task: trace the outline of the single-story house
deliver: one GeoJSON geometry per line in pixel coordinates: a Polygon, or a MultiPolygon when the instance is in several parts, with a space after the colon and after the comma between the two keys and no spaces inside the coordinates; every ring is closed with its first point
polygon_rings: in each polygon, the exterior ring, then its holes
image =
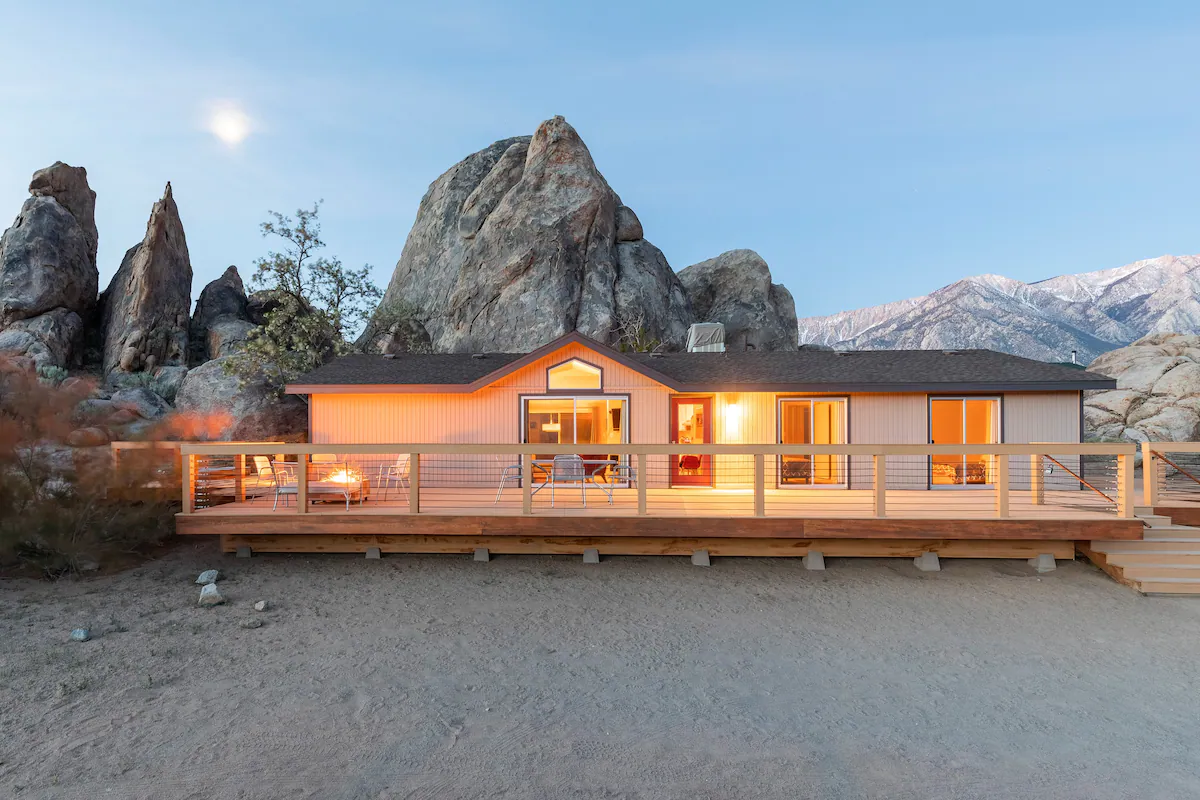
{"type": "MultiPolygon", "coordinates": [[[[1083,391],[1115,388],[1115,380],[1070,365],[1047,363],[987,350],[915,350],[843,352],[813,349],[785,352],[624,352],[572,332],[528,353],[353,355],[340,357],[286,386],[287,393],[307,396],[310,410],[310,441],[316,444],[453,443],[470,444],[577,444],[585,459],[603,460],[624,444],[954,444],[1079,443],[1083,437],[1083,391]]],[[[774,488],[868,488],[870,480],[869,455],[779,455],[770,475],[774,488]]],[[[933,455],[912,457],[889,471],[889,486],[900,488],[968,488],[992,483],[992,455],[933,455]]],[[[746,485],[750,456],[679,455],[646,476],[653,486],[721,488],[746,485]]],[[[505,461],[481,455],[471,465],[444,455],[444,468],[431,467],[430,480],[451,484],[495,485],[505,461]]]]}

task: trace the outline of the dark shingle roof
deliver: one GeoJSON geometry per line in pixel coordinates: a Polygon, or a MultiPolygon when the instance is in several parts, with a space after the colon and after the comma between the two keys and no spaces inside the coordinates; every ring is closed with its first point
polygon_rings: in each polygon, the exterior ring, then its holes
{"type": "Polygon", "coordinates": [[[1115,380],[1073,366],[1043,362],[988,350],[944,351],[940,350],[827,351],[808,349],[791,352],[670,353],[661,355],[629,354],[632,359],[664,374],[684,385],[752,386],[756,385],[793,386],[811,390],[894,389],[920,390],[946,386],[987,388],[994,386],[1054,385],[1054,389],[1115,388],[1115,380]]]}
{"type": "Polygon", "coordinates": [[[390,358],[378,355],[354,354],[340,357],[299,378],[295,383],[303,385],[376,384],[413,385],[456,385],[469,384],[519,359],[526,354],[491,353],[478,355],[468,354],[401,354],[390,358]]]}
{"type": "MultiPolygon", "coordinates": [[[[909,350],[840,352],[805,349],[787,352],[672,353],[657,355],[638,353],[622,354],[589,340],[588,345],[680,391],[1015,391],[1105,389],[1115,388],[1115,380],[1068,365],[1048,363],[987,350],[909,350]]],[[[394,356],[352,355],[341,357],[296,380],[291,391],[305,392],[308,386],[427,386],[469,391],[493,381],[537,355],[555,349],[552,344],[532,354],[495,353],[481,354],[426,354],[394,356]]]]}

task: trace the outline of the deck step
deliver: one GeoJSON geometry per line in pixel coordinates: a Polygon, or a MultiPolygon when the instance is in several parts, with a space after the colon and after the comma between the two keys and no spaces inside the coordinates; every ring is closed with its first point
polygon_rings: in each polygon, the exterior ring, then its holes
{"type": "Polygon", "coordinates": [[[1174,579],[1167,578],[1139,582],[1139,590],[1144,593],[1153,594],[1200,594],[1200,580],[1180,579],[1174,579]]]}
{"type": "Polygon", "coordinates": [[[1156,565],[1166,563],[1174,565],[1195,565],[1200,566],[1200,550],[1190,551],[1135,551],[1111,551],[1104,554],[1107,562],[1111,565],[1123,568],[1136,565],[1156,565]]]}
{"type": "Polygon", "coordinates": [[[1200,552],[1200,539],[1170,538],[1148,538],[1139,540],[1093,541],[1090,545],[1091,549],[1104,553],[1115,552],[1142,552],[1156,550],[1169,550],[1189,552],[1193,551],[1200,552]]]}
{"type": "Polygon", "coordinates": [[[1200,541],[1200,528],[1178,525],[1166,525],[1162,526],[1153,526],[1145,528],[1144,538],[1149,539],[1162,539],[1167,538],[1200,541]]]}
{"type": "Polygon", "coordinates": [[[1143,582],[1151,580],[1175,579],[1200,583],[1200,564],[1157,563],[1159,564],[1143,564],[1122,566],[1122,572],[1124,577],[1129,579],[1143,582]]]}
{"type": "Polygon", "coordinates": [[[1139,514],[1135,516],[1145,523],[1148,527],[1155,528],[1166,526],[1170,526],[1172,522],[1171,516],[1152,514],[1139,514]]]}

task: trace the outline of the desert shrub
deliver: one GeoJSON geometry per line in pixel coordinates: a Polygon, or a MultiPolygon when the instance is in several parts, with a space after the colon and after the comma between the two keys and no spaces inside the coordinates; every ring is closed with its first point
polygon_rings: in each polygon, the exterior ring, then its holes
{"type": "Polygon", "coordinates": [[[44,364],[37,368],[37,374],[42,381],[52,386],[59,386],[68,376],[68,371],[64,368],[53,365],[44,364]]]}
{"type": "Polygon", "coordinates": [[[88,391],[86,385],[65,388],[41,380],[35,372],[13,362],[0,360],[0,566],[30,565],[48,576],[57,576],[97,564],[160,542],[171,534],[176,490],[157,464],[135,459],[114,464],[107,449],[73,450],[62,445],[71,428],[71,412],[88,391]]]}

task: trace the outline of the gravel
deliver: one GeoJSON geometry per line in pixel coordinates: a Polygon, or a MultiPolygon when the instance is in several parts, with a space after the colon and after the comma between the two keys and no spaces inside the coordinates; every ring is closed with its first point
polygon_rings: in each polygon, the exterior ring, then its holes
{"type": "Polygon", "coordinates": [[[610,558],[586,567],[578,557],[500,557],[483,567],[465,556],[390,556],[370,565],[360,556],[259,556],[237,563],[237,595],[287,598],[266,627],[243,631],[248,604],[198,609],[192,584],[199,567],[219,556],[206,541],[119,575],[52,584],[23,580],[0,581],[0,798],[485,798],[562,797],[603,798],[1192,798],[1200,795],[1200,600],[1140,597],[1083,562],[1041,576],[1022,561],[943,560],[941,573],[921,573],[909,559],[827,559],[827,572],[806,571],[799,559],[721,559],[699,570],[686,558],[610,558]],[[61,636],[72,620],[106,618],[131,621],[80,649],[61,636]]]}

